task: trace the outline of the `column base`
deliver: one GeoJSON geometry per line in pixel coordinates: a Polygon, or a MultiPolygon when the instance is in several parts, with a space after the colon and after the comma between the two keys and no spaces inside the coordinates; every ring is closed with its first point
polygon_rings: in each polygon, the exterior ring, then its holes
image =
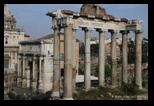
{"type": "Polygon", "coordinates": [[[53,91],[52,94],[53,99],[54,97],[58,97],[59,99],[60,95],[60,92],[56,91],[53,91]]]}
{"type": "Polygon", "coordinates": [[[75,100],[72,98],[64,98],[61,100],[75,100]]]}
{"type": "Polygon", "coordinates": [[[43,93],[43,84],[41,84],[43,83],[39,84],[39,88],[38,89],[40,93],[43,93]]]}
{"type": "Polygon", "coordinates": [[[115,86],[117,85],[111,85],[108,87],[113,88],[117,87],[115,86]]]}
{"type": "Polygon", "coordinates": [[[26,83],[26,79],[23,79],[22,82],[22,88],[26,88],[27,87],[26,83]]]}
{"type": "Polygon", "coordinates": [[[32,90],[34,91],[38,90],[36,88],[36,82],[32,82],[32,90]]]}
{"type": "Polygon", "coordinates": [[[27,88],[30,88],[30,80],[27,80],[27,88]]]}

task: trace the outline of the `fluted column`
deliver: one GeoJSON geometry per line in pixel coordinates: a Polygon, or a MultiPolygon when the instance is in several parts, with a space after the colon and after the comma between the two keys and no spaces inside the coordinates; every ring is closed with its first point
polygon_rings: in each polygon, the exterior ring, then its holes
{"type": "Polygon", "coordinates": [[[72,94],[72,25],[67,25],[69,26],[65,26],[64,31],[64,91],[63,89],[64,93],[64,100],[71,100],[73,99],[72,94]]]}
{"type": "Polygon", "coordinates": [[[91,39],[90,34],[93,28],[83,28],[83,29],[85,32],[85,64],[84,77],[84,81],[85,91],[86,91],[90,90],[91,86],[91,81],[90,77],[91,71],[91,64],[90,49],[90,37],[91,39]]]}
{"type": "Polygon", "coordinates": [[[53,91],[52,96],[55,98],[60,97],[60,38],[59,34],[60,30],[59,27],[55,27],[54,29],[53,27],[54,33],[54,46],[53,44],[54,48],[54,52],[53,50],[54,53],[53,62],[53,91]]]}
{"type": "Polygon", "coordinates": [[[105,73],[104,75],[105,71],[104,73],[105,69],[105,66],[104,68],[105,64],[105,57],[104,59],[105,55],[105,30],[101,29],[97,29],[97,30],[99,33],[99,55],[98,59],[99,69],[99,86],[104,86],[105,73]]]}
{"type": "Polygon", "coordinates": [[[36,59],[37,58],[33,57],[32,70],[33,68],[33,82],[32,87],[33,85],[33,90],[36,91],[36,78],[35,74],[36,76],[35,67],[35,63],[36,59]]]}
{"type": "Polygon", "coordinates": [[[127,83],[128,81],[127,73],[128,65],[127,67],[128,63],[128,58],[127,55],[128,57],[127,52],[128,54],[127,50],[127,46],[128,44],[127,43],[127,39],[128,31],[124,30],[125,31],[121,31],[122,35],[122,82],[127,83]]]}
{"type": "Polygon", "coordinates": [[[23,69],[22,82],[22,87],[25,88],[26,88],[26,82],[25,69],[25,64],[26,66],[25,60],[26,58],[23,54],[23,69]]]}
{"type": "Polygon", "coordinates": [[[141,69],[142,65],[142,35],[143,31],[142,30],[138,30],[136,31],[135,32],[135,84],[140,86],[139,87],[141,90],[142,88],[142,67],[141,69]]]}
{"type": "Polygon", "coordinates": [[[73,84],[72,90],[73,88],[73,93],[76,89],[76,75],[77,71],[76,62],[76,31],[78,28],[74,26],[72,30],[72,84],[73,82],[72,86],[73,84]]]}
{"type": "Polygon", "coordinates": [[[42,77],[42,66],[41,68],[42,64],[42,57],[39,57],[39,92],[42,93],[43,87],[42,80],[41,75],[42,77]]]}
{"type": "Polygon", "coordinates": [[[27,67],[26,65],[27,69],[27,88],[30,88],[30,71],[29,60],[27,60],[27,67]]]}
{"type": "Polygon", "coordinates": [[[21,86],[21,57],[22,56],[18,55],[18,70],[17,68],[18,72],[17,70],[18,73],[17,86],[21,86]]]}
{"type": "Polygon", "coordinates": [[[111,79],[111,83],[112,87],[115,87],[117,83],[117,77],[116,79],[117,74],[116,76],[117,72],[116,74],[117,68],[117,59],[116,46],[116,39],[117,31],[116,30],[112,30],[110,31],[111,35],[111,68],[112,72],[111,79]]]}

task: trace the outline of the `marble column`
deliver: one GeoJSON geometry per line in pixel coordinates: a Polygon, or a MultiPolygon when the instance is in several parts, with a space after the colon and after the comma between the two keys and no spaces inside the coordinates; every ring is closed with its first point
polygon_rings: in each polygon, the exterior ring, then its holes
{"type": "Polygon", "coordinates": [[[75,92],[76,88],[76,75],[77,71],[76,62],[76,31],[78,28],[77,27],[73,27],[72,32],[72,84],[73,82],[72,86],[73,84],[72,90],[73,88],[73,92],[75,92]]]}
{"type": "Polygon", "coordinates": [[[32,87],[35,92],[36,90],[36,77],[35,74],[36,76],[35,67],[35,63],[36,59],[37,58],[33,57],[32,69],[33,73],[33,78],[32,87]]]}
{"type": "Polygon", "coordinates": [[[22,60],[23,64],[23,69],[22,82],[22,87],[25,88],[26,88],[26,82],[25,69],[25,64],[26,66],[25,60],[26,58],[23,54],[23,62],[22,60]]]}
{"type": "Polygon", "coordinates": [[[43,89],[43,85],[41,75],[42,77],[42,66],[41,68],[42,64],[42,57],[40,57],[39,60],[39,92],[42,93],[43,89]]]}
{"type": "Polygon", "coordinates": [[[105,57],[104,59],[105,55],[105,30],[101,29],[97,29],[97,30],[99,33],[99,55],[98,59],[99,69],[99,86],[104,86],[105,84],[104,80],[105,78],[105,66],[104,68],[105,64],[105,57]]]}
{"type": "Polygon", "coordinates": [[[59,27],[55,27],[54,29],[53,27],[54,33],[54,46],[53,44],[54,48],[54,52],[53,63],[53,91],[52,96],[53,98],[57,98],[58,97],[59,99],[60,95],[60,38],[59,34],[60,30],[59,27]]]}
{"type": "Polygon", "coordinates": [[[85,91],[86,91],[90,90],[91,86],[91,81],[90,77],[91,73],[91,64],[90,49],[90,37],[91,39],[90,34],[93,28],[83,28],[83,29],[85,32],[85,64],[84,77],[84,81],[85,91]]]}
{"type": "Polygon", "coordinates": [[[142,67],[141,69],[142,65],[142,35],[143,31],[142,30],[139,30],[135,31],[135,84],[139,86],[140,89],[142,89],[142,67]]]}
{"type": "Polygon", "coordinates": [[[127,53],[128,55],[127,48],[128,43],[127,45],[127,39],[128,31],[124,30],[125,31],[121,31],[122,35],[122,82],[127,83],[128,81],[127,73],[128,65],[127,67],[128,62],[128,58],[127,55],[128,57],[127,53]]]}
{"type": "Polygon", "coordinates": [[[67,100],[73,100],[72,93],[72,25],[67,25],[69,26],[65,26],[64,31],[64,88],[63,90],[64,94],[64,98],[62,99],[67,100]]]}
{"type": "Polygon", "coordinates": [[[28,63],[30,62],[28,60],[27,63],[27,88],[30,88],[30,67],[28,63]]]}
{"type": "Polygon", "coordinates": [[[19,86],[20,88],[21,84],[21,57],[22,56],[18,55],[18,67],[17,71],[18,69],[18,73],[17,86],[19,86]]]}
{"type": "Polygon", "coordinates": [[[117,68],[117,59],[116,46],[116,39],[117,31],[116,30],[112,30],[110,31],[111,35],[111,68],[112,72],[111,79],[111,85],[112,87],[116,87],[117,83],[117,74],[116,76],[117,72],[116,74],[117,68]]]}

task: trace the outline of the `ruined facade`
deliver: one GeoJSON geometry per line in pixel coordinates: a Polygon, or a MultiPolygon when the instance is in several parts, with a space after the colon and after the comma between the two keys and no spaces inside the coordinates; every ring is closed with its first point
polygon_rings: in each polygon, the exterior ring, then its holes
{"type": "MultiPolygon", "coordinates": [[[[104,48],[105,50],[104,44],[105,46],[105,32],[108,32],[107,31],[111,33],[111,70],[112,68],[111,86],[113,87],[117,86],[117,80],[116,82],[117,72],[117,68],[116,37],[117,33],[121,33],[122,35],[122,81],[126,83],[128,82],[127,75],[127,42],[129,30],[135,32],[135,58],[135,84],[139,85],[140,89],[142,89],[141,67],[141,59],[142,54],[141,49],[142,39],[142,35],[143,31],[141,30],[141,26],[140,24],[144,21],[140,20],[130,20],[126,18],[116,18],[111,15],[108,15],[105,11],[105,9],[101,8],[99,4],[83,4],[80,10],[81,10],[80,13],[71,11],[69,10],[58,10],[50,12],[47,13],[48,16],[52,17],[52,27],[54,31],[54,44],[58,46],[60,44],[60,40],[58,35],[61,29],[64,28],[64,38],[65,36],[64,45],[65,48],[64,53],[65,62],[64,67],[64,90],[63,88],[64,96],[63,100],[72,100],[72,93],[74,90],[74,76],[72,75],[75,62],[75,49],[74,51],[75,46],[76,30],[80,28],[85,32],[85,60],[84,81],[84,88],[86,91],[90,90],[91,86],[90,79],[90,59],[91,59],[90,55],[91,51],[90,46],[90,38],[91,38],[90,34],[92,30],[96,29],[96,30],[99,34],[99,63],[98,61],[99,69],[99,86],[104,86],[104,71],[105,57],[104,48]]],[[[60,49],[55,47],[54,50],[54,62],[53,66],[54,70],[53,72],[53,76],[56,75],[53,80],[53,97],[59,97],[59,91],[60,93],[59,85],[60,81],[59,79],[60,65],[56,63],[60,62],[59,53],[60,49]]]]}

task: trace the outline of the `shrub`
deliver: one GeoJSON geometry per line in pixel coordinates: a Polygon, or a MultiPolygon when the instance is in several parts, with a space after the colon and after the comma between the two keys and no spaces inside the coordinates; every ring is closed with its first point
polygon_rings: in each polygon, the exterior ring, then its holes
{"type": "Polygon", "coordinates": [[[121,87],[123,92],[124,92],[129,95],[135,95],[139,93],[139,86],[137,85],[131,84],[133,83],[129,83],[125,84],[127,83],[122,83],[122,86],[121,87]]]}
{"type": "Polygon", "coordinates": [[[15,94],[12,92],[8,92],[7,94],[10,99],[14,100],[15,98],[15,94]]]}

